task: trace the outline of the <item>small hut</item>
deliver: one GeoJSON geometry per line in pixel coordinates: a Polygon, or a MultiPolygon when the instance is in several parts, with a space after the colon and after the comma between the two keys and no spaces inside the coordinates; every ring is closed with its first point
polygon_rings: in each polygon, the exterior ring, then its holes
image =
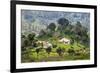
{"type": "Polygon", "coordinates": [[[70,40],[66,38],[63,38],[58,41],[67,45],[70,44],[70,40]]]}

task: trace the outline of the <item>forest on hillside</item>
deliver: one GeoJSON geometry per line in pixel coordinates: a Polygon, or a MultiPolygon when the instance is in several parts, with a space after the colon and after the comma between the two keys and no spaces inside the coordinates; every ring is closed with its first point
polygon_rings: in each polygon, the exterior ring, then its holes
{"type": "Polygon", "coordinates": [[[81,16],[81,18],[73,21],[73,20],[66,17],[65,18],[65,14],[67,16],[69,13],[71,18],[72,13],[69,12],[67,15],[66,13],[60,12],[49,12],[49,11],[45,13],[45,11],[43,11],[38,15],[37,13],[37,17],[33,17],[35,13],[36,16],[36,13],[34,11],[31,13],[23,11],[22,14],[22,24],[21,41],[21,61],[22,63],[33,62],[40,62],[57,61],[61,61],[78,60],[86,60],[90,59],[90,35],[89,26],[89,22],[83,20],[88,18],[89,21],[89,16],[85,16],[89,13],[74,13],[74,15],[73,19],[75,19],[75,17],[78,17],[77,18],[81,16]],[[39,20],[39,18],[42,18],[42,21],[39,20]],[[62,14],[64,16],[59,16],[62,14]],[[80,14],[80,16],[78,16],[76,15],[80,14]],[[88,24],[88,26],[84,25],[87,24],[88,24]],[[50,15],[52,14],[53,16],[50,15]],[[54,18],[56,19],[53,19],[54,18]],[[82,20],[81,19],[82,17],[82,20]],[[36,22],[37,21],[39,22],[36,22]],[[86,24],[83,24],[84,23],[86,24]]]}

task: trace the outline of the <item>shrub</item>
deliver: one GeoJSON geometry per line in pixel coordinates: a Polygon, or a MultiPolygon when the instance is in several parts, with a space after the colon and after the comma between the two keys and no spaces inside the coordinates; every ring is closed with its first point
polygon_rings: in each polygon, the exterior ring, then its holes
{"type": "Polygon", "coordinates": [[[57,52],[59,56],[62,56],[63,54],[62,55],[63,51],[61,48],[59,48],[55,51],[57,52]]]}
{"type": "Polygon", "coordinates": [[[53,48],[56,48],[58,46],[55,44],[53,44],[53,48]]]}
{"type": "Polygon", "coordinates": [[[51,47],[47,47],[49,48],[46,48],[46,51],[49,55],[52,49],[51,48],[51,47]]]}
{"type": "Polygon", "coordinates": [[[69,56],[70,55],[74,55],[75,54],[75,50],[73,49],[68,49],[69,56]]]}

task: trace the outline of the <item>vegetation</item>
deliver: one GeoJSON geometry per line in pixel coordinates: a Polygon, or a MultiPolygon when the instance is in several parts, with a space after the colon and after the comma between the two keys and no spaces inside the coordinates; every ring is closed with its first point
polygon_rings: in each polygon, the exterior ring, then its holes
{"type": "Polygon", "coordinates": [[[90,59],[90,53],[89,49],[90,37],[88,33],[89,32],[87,28],[83,26],[82,25],[80,21],[77,21],[75,25],[71,25],[70,21],[68,19],[64,18],[61,18],[57,20],[58,27],[56,24],[57,23],[50,23],[47,27],[46,29],[42,29],[39,33],[39,34],[37,37],[35,33],[31,33],[27,34],[28,35],[22,33],[21,40],[22,40],[21,43],[22,43],[21,46],[21,61],[24,62],[37,62],[58,61],[63,61],[67,60],[65,61],[72,60],[83,60],[90,59]],[[65,42],[64,44],[64,42],[60,42],[58,41],[64,38],[66,38],[70,40],[69,44],[65,42]]]}

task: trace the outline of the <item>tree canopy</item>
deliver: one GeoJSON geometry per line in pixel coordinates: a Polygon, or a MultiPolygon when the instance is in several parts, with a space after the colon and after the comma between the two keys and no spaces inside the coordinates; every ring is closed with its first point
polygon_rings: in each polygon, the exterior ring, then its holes
{"type": "Polygon", "coordinates": [[[67,26],[69,24],[69,20],[65,18],[61,18],[59,19],[58,20],[58,24],[62,25],[63,26],[67,26]]]}
{"type": "Polygon", "coordinates": [[[50,23],[47,27],[47,29],[50,29],[51,31],[55,31],[56,26],[55,23],[50,23]]]}

